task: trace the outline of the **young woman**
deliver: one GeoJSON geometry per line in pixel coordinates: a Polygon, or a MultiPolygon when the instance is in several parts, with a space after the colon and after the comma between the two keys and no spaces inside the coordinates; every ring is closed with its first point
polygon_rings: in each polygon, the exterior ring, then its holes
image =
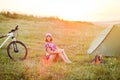
{"type": "Polygon", "coordinates": [[[65,49],[61,49],[56,46],[53,42],[53,38],[51,34],[49,33],[46,34],[46,40],[45,38],[46,43],[45,44],[46,53],[46,57],[48,61],[53,61],[57,59],[57,58],[61,58],[64,62],[68,63],[72,63],[71,62],[68,58],[64,50],[65,49]]]}

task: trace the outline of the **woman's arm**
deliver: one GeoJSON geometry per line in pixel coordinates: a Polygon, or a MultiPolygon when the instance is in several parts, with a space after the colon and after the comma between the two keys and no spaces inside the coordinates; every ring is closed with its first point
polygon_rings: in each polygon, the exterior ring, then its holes
{"type": "Polygon", "coordinates": [[[58,52],[57,48],[55,51],[53,51],[49,48],[47,48],[47,52],[52,55],[57,54],[55,53],[59,53],[58,52]]]}

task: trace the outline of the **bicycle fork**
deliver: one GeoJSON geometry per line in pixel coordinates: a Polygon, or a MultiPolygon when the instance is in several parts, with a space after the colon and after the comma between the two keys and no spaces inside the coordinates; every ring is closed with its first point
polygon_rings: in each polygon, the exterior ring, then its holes
{"type": "Polygon", "coordinates": [[[16,39],[17,38],[13,37],[12,38],[14,42],[13,46],[15,54],[16,53],[18,53],[19,52],[18,47],[16,43],[16,39]]]}

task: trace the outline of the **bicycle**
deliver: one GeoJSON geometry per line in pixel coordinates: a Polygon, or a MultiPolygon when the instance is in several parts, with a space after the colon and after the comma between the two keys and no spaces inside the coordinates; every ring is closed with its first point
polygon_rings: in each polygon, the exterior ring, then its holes
{"type": "Polygon", "coordinates": [[[14,33],[15,32],[18,30],[18,25],[14,28],[16,29],[12,29],[8,34],[1,36],[0,35],[0,39],[3,38],[7,37],[0,46],[0,50],[6,42],[11,38],[12,38],[12,41],[8,44],[7,49],[8,56],[11,57],[9,58],[15,61],[20,60],[25,60],[27,56],[28,52],[27,48],[24,43],[20,42],[22,41],[17,41],[14,33]]]}

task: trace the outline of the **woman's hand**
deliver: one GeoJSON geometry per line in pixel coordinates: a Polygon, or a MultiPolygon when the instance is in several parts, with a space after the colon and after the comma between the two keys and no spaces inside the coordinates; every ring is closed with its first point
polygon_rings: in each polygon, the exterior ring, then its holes
{"type": "Polygon", "coordinates": [[[56,49],[56,52],[60,54],[61,53],[65,50],[63,49],[56,49]]]}
{"type": "Polygon", "coordinates": [[[49,48],[47,48],[47,52],[52,55],[57,54],[61,54],[63,51],[63,49],[58,49],[60,48],[55,49],[55,51],[53,51],[49,48]]]}
{"type": "Polygon", "coordinates": [[[61,50],[57,49],[53,52],[56,53],[60,53],[60,51],[61,50]]]}

